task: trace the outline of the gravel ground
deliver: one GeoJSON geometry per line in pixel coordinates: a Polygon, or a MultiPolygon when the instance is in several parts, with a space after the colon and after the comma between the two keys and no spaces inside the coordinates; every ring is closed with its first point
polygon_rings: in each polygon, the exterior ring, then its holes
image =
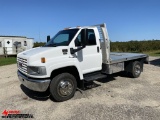
{"type": "Polygon", "coordinates": [[[0,108],[1,114],[5,110],[18,110],[24,114],[33,114],[34,119],[41,120],[47,119],[58,120],[89,120],[87,119],[96,120],[100,120],[98,119],[105,120],[160,120],[160,58],[150,57],[150,64],[144,64],[144,71],[139,78],[135,79],[126,77],[126,74],[122,72],[120,73],[114,74],[110,76],[106,79],[100,80],[94,83],[100,86],[84,91],[77,90],[74,98],[64,102],[55,102],[50,99],[48,93],[44,93],[34,92],[29,90],[20,84],[16,74],[17,68],[16,64],[4,66],[0,67],[0,108]]]}

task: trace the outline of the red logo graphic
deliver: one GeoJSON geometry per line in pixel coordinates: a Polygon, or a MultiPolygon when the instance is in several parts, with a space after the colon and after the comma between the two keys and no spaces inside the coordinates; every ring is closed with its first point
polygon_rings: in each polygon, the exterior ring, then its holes
{"type": "Polygon", "coordinates": [[[8,115],[8,111],[5,110],[1,113],[6,116],[8,115]]]}
{"type": "Polygon", "coordinates": [[[19,110],[4,110],[2,113],[3,116],[0,117],[5,118],[34,118],[33,115],[34,114],[22,114],[21,112],[21,115],[19,110]]]}
{"type": "Polygon", "coordinates": [[[1,113],[5,116],[7,116],[9,114],[19,114],[21,112],[18,110],[7,110],[9,111],[5,110],[1,113]]]}

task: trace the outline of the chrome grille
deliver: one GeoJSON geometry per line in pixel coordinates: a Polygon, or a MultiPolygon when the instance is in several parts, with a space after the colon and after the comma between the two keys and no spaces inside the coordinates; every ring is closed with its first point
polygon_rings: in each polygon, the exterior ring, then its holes
{"type": "Polygon", "coordinates": [[[27,59],[19,58],[20,57],[17,58],[18,64],[18,69],[22,72],[27,74],[27,59]]]}

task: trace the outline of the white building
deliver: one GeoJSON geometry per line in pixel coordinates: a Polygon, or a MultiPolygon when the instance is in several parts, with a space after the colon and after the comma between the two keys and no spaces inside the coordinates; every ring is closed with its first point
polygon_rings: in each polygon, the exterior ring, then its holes
{"type": "Polygon", "coordinates": [[[0,55],[4,55],[6,53],[8,55],[16,55],[18,53],[32,48],[34,44],[34,40],[33,38],[29,38],[22,36],[0,36],[0,55]]]}

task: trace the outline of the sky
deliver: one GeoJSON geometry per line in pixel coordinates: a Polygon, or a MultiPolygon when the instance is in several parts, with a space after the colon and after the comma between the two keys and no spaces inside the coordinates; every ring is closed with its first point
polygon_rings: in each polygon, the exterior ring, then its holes
{"type": "Polygon", "coordinates": [[[109,36],[110,40],[114,42],[115,41],[119,41],[142,40],[147,40],[156,39],[160,40],[160,0],[0,0],[0,35],[25,36],[29,38],[34,38],[34,41],[42,42],[46,42],[47,35],[54,36],[58,31],[63,29],[67,27],[82,26],[86,26],[103,23],[106,23],[109,36]]]}

